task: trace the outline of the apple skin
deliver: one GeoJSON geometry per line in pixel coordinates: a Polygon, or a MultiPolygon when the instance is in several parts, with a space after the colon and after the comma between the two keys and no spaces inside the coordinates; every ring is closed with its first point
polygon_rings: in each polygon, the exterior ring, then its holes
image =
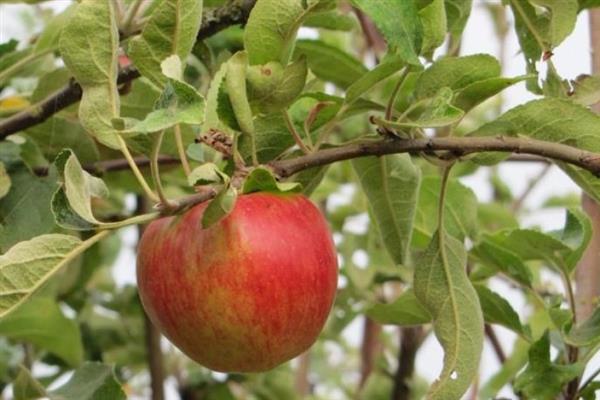
{"type": "Polygon", "coordinates": [[[233,210],[228,216],[207,229],[202,229],[201,220],[207,203],[201,203],[180,216],[162,218],[151,223],[146,229],[139,243],[137,261],[137,279],[141,301],[151,320],[173,344],[198,363],[216,371],[227,372],[259,372],[268,370],[306,351],[314,342],[322,329],[333,304],[337,286],[337,255],[326,220],[310,200],[299,194],[254,193],[239,196],[233,210]]]}

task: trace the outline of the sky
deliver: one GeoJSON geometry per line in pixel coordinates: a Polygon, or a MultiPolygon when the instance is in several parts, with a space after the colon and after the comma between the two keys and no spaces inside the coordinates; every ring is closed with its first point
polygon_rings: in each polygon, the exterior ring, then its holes
{"type": "MultiPolygon", "coordinates": [[[[572,35],[555,50],[553,59],[559,73],[563,77],[572,79],[581,74],[590,72],[590,51],[588,17],[587,13],[582,13],[572,35]]],[[[473,12],[463,37],[462,54],[488,53],[497,56],[499,52],[491,20],[483,7],[484,0],[475,0],[473,12]]],[[[551,195],[560,195],[580,192],[577,186],[563,173],[557,167],[553,167],[527,199],[524,206],[529,209],[536,209],[551,195]]],[[[538,175],[544,166],[536,163],[523,163],[508,162],[500,164],[498,170],[500,175],[516,195],[523,192],[532,178],[538,175]]],[[[135,283],[135,256],[134,252],[136,232],[134,228],[121,230],[125,246],[118,259],[114,269],[115,278],[122,285],[135,283]]],[[[417,354],[417,371],[429,381],[433,381],[441,371],[443,351],[433,336],[430,336],[417,354]]],[[[15,5],[0,5],[0,43],[12,38],[25,39],[33,33],[23,27],[21,18],[17,18],[26,7],[15,5]]],[[[514,31],[510,30],[505,57],[504,76],[517,76],[525,73],[525,65],[514,31]]],[[[523,221],[523,226],[538,226],[545,230],[558,229],[564,225],[564,209],[555,209],[547,211],[534,213],[523,221]]],[[[490,172],[489,168],[481,168],[477,173],[462,180],[463,183],[472,189],[482,202],[491,200],[492,190],[487,181],[490,172]]],[[[524,300],[520,293],[498,280],[492,280],[491,288],[505,296],[522,317],[528,313],[524,300]]],[[[504,91],[505,110],[535,98],[520,83],[504,91]]],[[[481,379],[483,383],[499,366],[494,354],[487,342],[481,363],[481,379]]],[[[356,345],[360,344],[362,321],[358,319],[343,332],[350,342],[356,345]]],[[[509,354],[514,338],[512,333],[500,327],[496,330],[505,349],[509,354]]],[[[49,1],[46,5],[60,10],[71,3],[65,0],[49,1]]],[[[349,200],[349,192],[339,193],[333,200],[337,205],[349,200]]],[[[176,399],[172,385],[168,385],[169,399],[176,399]]],[[[600,357],[596,357],[592,362],[590,368],[600,366],[600,357]]],[[[510,399],[511,390],[500,393],[510,399]]]]}

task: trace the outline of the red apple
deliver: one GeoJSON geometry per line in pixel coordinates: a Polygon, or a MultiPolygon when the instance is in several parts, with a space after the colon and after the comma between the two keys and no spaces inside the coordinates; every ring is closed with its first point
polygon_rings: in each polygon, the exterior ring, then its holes
{"type": "Polygon", "coordinates": [[[305,196],[294,194],[253,193],[239,196],[232,213],[208,229],[202,229],[201,221],[207,203],[199,204],[181,216],[158,219],[148,226],[138,248],[137,277],[141,301],[151,320],[169,340],[195,361],[215,371],[232,372],[256,372],[268,370],[302,353],[314,343],[326,320],[334,299],[337,283],[337,256],[326,221],[318,209],[305,196]]]}

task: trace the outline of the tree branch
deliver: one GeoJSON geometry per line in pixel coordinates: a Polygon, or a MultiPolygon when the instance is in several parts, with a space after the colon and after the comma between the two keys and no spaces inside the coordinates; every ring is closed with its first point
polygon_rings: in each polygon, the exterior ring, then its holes
{"type": "MultiPolygon", "coordinates": [[[[81,86],[73,80],[67,85],[40,102],[0,122],[0,140],[4,140],[7,136],[41,123],[61,110],[79,101],[82,95],[81,86]]],[[[243,23],[247,20],[256,0],[234,0],[223,6],[206,12],[203,18],[202,24],[196,39],[202,40],[232,25],[243,23]]],[[[132,66],[121,70],[118,77],[118,84],[123,84],[132,81],[140,76],[139,72],[132,66]]]]}
{"type": "Polygon", "coordinates": [[[391,398],[393,400],[408,400],[412,398],[410,384],[414,371],[416,354],[421,344],[423,337],[423,329],[420,325],[415,327],[404,327],[400,329],[401,340],[398,358],[398,365],[394,379],[394,385],[391,398]]]}
{"type": "MultiPolygon", "coordinates": [[[[131,169],[128,162],[125,158],[104,160],[91,164],[83,165],[83,169],[93,175],[100,176],[105,173],[131,169]]],[[[159,164],[163,165],[180,164],[180,159],[173,157],[164,155],[160,155],[158,159],[159,164]]],[[[139,167],[146,167],[150,165],[150,159],[144,156],[133,157],[135,164],[139,167]]],[[[46,176],[48,173],[48,167],[37,167],[33,169],[34,174],[38,176],[46,176]]]]}
{"type": "Polygon", "coordinates": [[[600,177],[600,154],[590,152],[562,144],[531,139],[514,137],[495,136],[497,137],[447,137],[416,139],[390,139],[350,144],[333,148],[324,149],[311,154],[291,159],[272,162],[270,165],[279,176],[288,177],[304,169],[325,165],[338,161],[367,156],[379,156],[396,153],[412,153],[442,151],[449,151],[452,158],[457,158],[474,153],[491,151],[515,153],[525,153],[545,157],[575,165],[589,171],[595,175],[600,177]]]}

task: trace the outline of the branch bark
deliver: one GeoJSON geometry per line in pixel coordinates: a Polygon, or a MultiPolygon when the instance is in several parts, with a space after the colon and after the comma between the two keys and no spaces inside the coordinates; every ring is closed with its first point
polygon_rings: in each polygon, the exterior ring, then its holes
{"type": "MultiPolygon", "coordinates": [[[[81,85],[72,80],[68,85],[36,104],[0,122],[0,140],[4,140],[7,136],[43,122],[61,110],[79,101],[82,95],[81,85]]],[[[256,0],[234,0],[227,4],[205,13],[197,38],[199,40],[205,39],[230,26],[243,23],[247,20],[256,0]]],[[[128,67],[119,72],[118,83],[122,84],[132,81],[140,76],[139,72],[133,67],[128,67]]]]}
{"type": "Polygon", "coordinates": [[[308,155],[286,160],[275,161],[270,164],[276,173],[282,177],[288,177],[304,169],[320,166],[343,160],[373,155],[378,156],[396,153],[412,153],[442,151],[449,151],[452,158],[457,158],[474,153],[494,151],[501,152],[532,154],[561,161],[578,166],[591,172],[596,176],[600,176],[600,154],[590,152],[562,144],[525,138],[496,136],[497,137],[441,137],[421,139],[391,139],[351,144],[333,148],[324,149],[308,155]]]}
{"type": "Polygon", "coordinates": [[[368,317],[364,317],[363,336],[360,352],[361,362],[360,372],[359,391],[363,388],[374,368],[377,357],[381,353],[382,347],[379,337],[381,333],[382,327],[370,318],[368,317]]]}
{"type": "Polygon", "coordinates": [[[400,338],[401,342],[398,357],[398,366],[394,380],[394,385],[391,400],[411,400],[410,379],[411,381],[414,371],[416,354],[421,344],[423,333],[422,327],[418,326],[416,327],[407,327],[400,329],[400,338]]]}

